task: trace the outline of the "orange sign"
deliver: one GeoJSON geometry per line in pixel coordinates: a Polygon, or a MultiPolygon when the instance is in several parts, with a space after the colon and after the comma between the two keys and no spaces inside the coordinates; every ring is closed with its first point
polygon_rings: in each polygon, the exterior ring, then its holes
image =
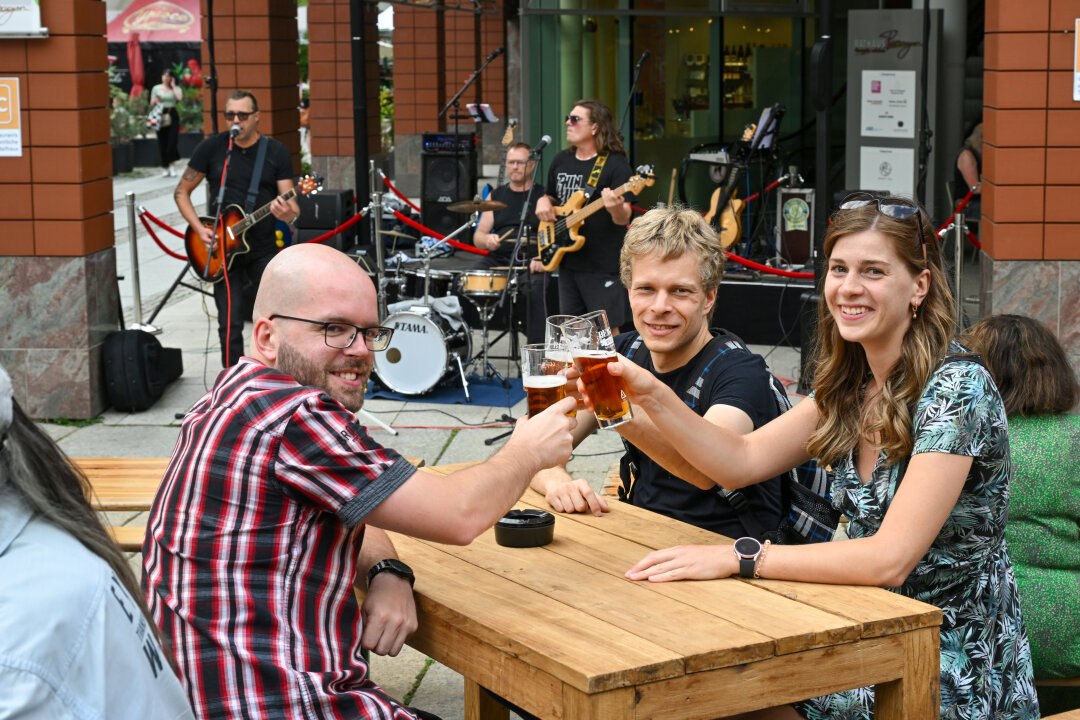
{"type": "Polygon", "coordinates": [[[22,155],[21,119],[19,97],[19,78],[0,78],[0,157],[18,157],[22,155]]]}

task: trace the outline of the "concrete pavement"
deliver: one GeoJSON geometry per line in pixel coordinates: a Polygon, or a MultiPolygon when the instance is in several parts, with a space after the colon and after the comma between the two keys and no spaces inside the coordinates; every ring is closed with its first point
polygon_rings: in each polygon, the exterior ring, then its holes
{"type": "MultiPolygon", "coordinates": [[[[220,368],[213,299],[181,286],[171,296],[154,323],[162,329],[158,338],[164,346],[182,348],[184,373],[151,409],[137,414],[108,410],[95,422],[83,426],[49,425],[43,426],[70,456],[149,457],[170,455],[178,435],[180,418],[208,389],[220,368]]],[[[397,436],[369,423],[371,437],[411,457],[421,457],[430,465],[486,458],[502,443],[486,446],[483,441],[506,431],[506,427],[475,427],[498,421],[506,413],[516,419],[527,412],[523,401],[511,407],[431,404],[419,397],[405,401],[369,399],[364,409],[399,432],[397,436]]],[[[464,716],[462,676],[406,647],[397,658],[372,658],[372,677],[394,696],[449,720],[461,720],[464,716]]],[[[160,178],[160,170],[145,171],[114,180],[117,267],[126,322],[132,323],[134,306],[125,193],[134,192],[136,205],[144,205],[156,216],[182,230],[182,222],[171,199],[177,177],[160,178]]],[[[137,243],[144,319],[154,307],[184,266],[161,251],[137,221],[137,243]]],[[[573,474],[585,478],[599,490],[610,466],[619,459],[623,446],[614,432],[598,432],[587,439],[576,451],[568,467],[573,474]]],[[[799,354],[789,347],[753,347],[766,357],[777,376],[798,378],[799,354]]],[[[145,514],[109,513],[108,521],[115,524],[146,524],[145,514]]],[[[171,248],[183,254],[183,241],[162,232],[158,236],[171,248]]],[[[499,371],[516,377],[517,368],[503,359],[495,363],[499,371]]],[[[506,338],[492,350],[495,355],[507,355],[506,338]]],[[[480,348],[480,330],[473,330],[473,352],[480,348]]],[[[133,554],[131,562],[138,569],[141,558],[133,554]]],[[[250,339],[250,324],[244,335],[250,339]]]]}

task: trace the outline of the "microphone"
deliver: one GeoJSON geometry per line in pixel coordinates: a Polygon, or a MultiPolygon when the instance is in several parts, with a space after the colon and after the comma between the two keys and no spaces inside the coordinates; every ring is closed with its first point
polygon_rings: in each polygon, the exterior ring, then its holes
{"type": "Polygon", "coordinates": [[[646,49],[643,52],[637,63],[636,68],[640,68],[646,59],[652,55],[650,51],[646,49]]]}
{"type": "Polygon", "coordinates": [[[230,139],[237,137],[240,133],[242,129],[239,124],[235,124],[230,128],[229,135],[230,139]]]}
{"type": "Polygon", "coordinates": [[[550,143],[552,139],[550,135],[544,135],[540,140],[536,146],[531,150],[530,155],[539,155],[543,149],[550,143]]]}
{"type": "Polygon", "coordinates": [[[493,60],[498,56],[504,53],[504,47],[499,47],[490,53],[487,59],[487,63],[493,60]]]}

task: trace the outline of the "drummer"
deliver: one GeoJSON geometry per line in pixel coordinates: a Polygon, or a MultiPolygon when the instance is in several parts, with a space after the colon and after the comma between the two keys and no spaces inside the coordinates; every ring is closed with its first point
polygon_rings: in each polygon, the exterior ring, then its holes
{"type": "Polygon", "coordinates": [[[512,266],[522,268],[518,276],[519,292],[528,297],[527,305],[526,332],[529,343],[544,342],[545,317],[558,311],[556,307],[546,308],[546,293],[549,284],[556,281],[542,267],[536,255],[536,231],[538,223],[535,213],[536,201],[546,193],[542,184],[533,185],[532,180],[534,160],[530,159],[530,145],[520,142],[510,146],[505,159],[508,184],[497,187],[491,194],[490,199],[506,206],[501,209],[482,212],[473,236],[473,243],[478,248],[489,251],[488,255],[482,256],[475,266],[476,270],[512,266]],[[518,250],[517,257],[513,257],[522,208],[531,187],[532,191],[525,217],[525,238],[518,250]],[[527,263],[530,267],[527,273],[523,268],[527,263]]]}

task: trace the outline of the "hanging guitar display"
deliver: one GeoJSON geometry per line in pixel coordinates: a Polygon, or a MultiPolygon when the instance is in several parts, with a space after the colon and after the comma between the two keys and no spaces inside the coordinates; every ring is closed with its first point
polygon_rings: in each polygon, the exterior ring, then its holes
{"type": "Polygon", "coordinates": [[[501,143],[504,150],[504,155],[502,163],[500,164],[496,187],[500,187],[506,184],[506,159],[510,145],[514,142],[514,134],[515,128],[518,123],[517,119],[508,119],[507,127],[502,138],[501,143]]]}
{"type": "MultiPolygon", "coordinates": [[[[221,221],[215,233],[215,246],[212,254],[203,242],[199,233],[194,226],[189,225],[184,235],[187,254],[194,272],[204,281],[216,284],[223,276],[222,254],[226,260],[223,266],[230,268],[235,257],[248,252],[250,248],[244,236],[249,228],[270,214],[271,201],[247,215],[239,205],[228,205],[221,214],[221,221]]],[[[323,179],[316,174],[300,177],[294,188],[278,196],[286,202],[294,197],[314,194],[321,189],[323,179]]],[[[199,217],[203,227],[213,228],[216,220],[211,217],[199,217]]]]}
{"type": "Polygon", "coordinates": [[[740,222],[741,213],[745,203],[735,196],[737,191],[736,184],[742,171],[746,170],[746,165],[750,152],[750,142],[753,137],[757,127],[756,123],[751,123],[745,127],[740,140],[736,142],[730,153],[730,164],[726,184],[713,192],[709,209],[705,216],[705,220],[716,228],[723,246],[726,250],[737,242],[741,231],[740,222]]]}
{"type": "MultiPolygon", "coordinates": [[[[577,190],[568,199],[563,206],[552,208],[558,219],[554,222],[540,222],[538,230],[538,245],[539,257],[545,271],[550,272],[557,268],[566,253],[578,251],[583,247],[586,239],[580,232],[581,226],[587,218],[604,207],[604,198],[600,197],[583,207],[586,197],[584,190],[577,190]]],[[[613,191],[618,198],[629,191],[637,196],[644,187],[652,186],[655,181],[651,166],[640,166],[637,174],[613,191]]]]}

